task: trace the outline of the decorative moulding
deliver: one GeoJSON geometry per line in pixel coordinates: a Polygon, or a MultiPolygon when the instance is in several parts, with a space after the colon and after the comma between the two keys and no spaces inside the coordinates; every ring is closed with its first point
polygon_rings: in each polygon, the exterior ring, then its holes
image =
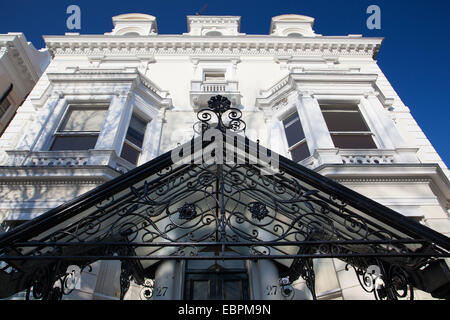
{"type": "Polygon", "coordinates": [[[324,164],[314,169],[315,171],[327,177],[334,179],[354,179],[354,181],[365,181],[363,179],[382,179],[379,181],[408,181],[404,179],[418,179],[417,182],[422,182],[426,179],[431,179],[430,184],[433,190],[436,190],[436,192],[444,202],[447,209],[450,204],[450,181],[438,164],[386,164],[381,166],[377,164],[357,165],[345,164],[324,164]]]}
{"type": "Polygon", "coordinates": [[[261,90],[259,96],[256,100],[256,106],[263,109],[272,107],[276,105],[291,93],[297,91],[304,95],[310,96],[315,95],[328,95],[339,94],[363,96],[368,89],[372,88],[376,81],[378,76],[374,74],[353,73],[351,72],[345,73],[331,71],[327,72],[313,72],[291,73],[275,83],[273,86],[266,90],[261,90]],[[333,90],[331,93],[329,86],[322,86],[333,83],[333,90]]]}
{"type": "Polygon", "coordinates": [[[237,16],[203,16],[198,15],[194,16],[187,16],[187,23],[188,33],[184,33],[183,35],[194,36],[208,36],[208,33],[213,32],[214,35],[229,36],[236,36],[245,35],[242,33],[240,33],[240,23],[241,17],[237,16]]]}
{"type": "Polygon", "coordinates": [[[121,89],[126,90],[128,86],[128,91],[133,86],[139,88],[159,107],[166,108],[172,106],[172,100],[168,91],[165,91],[160,88],[152,81],[145,76],[136,68],[108,69],[102,69],[96,68],[86,69],[75,68],[69,69],[65,72],[53,72],[47,73],[48,80],[54,85],[54,91],[60,90],[62,94],[73,94],[67,86],[68,83],[77,83],[76,90],[79,94],[87,94],[80,91],[80,84],[85,84],[88,91],[97,91],[97,94],[106,94],[104,93],[115,94],[119,93],[116,84],[121,83],[127,86],[121,89]],[[94,86],[95,82],[106,92],[98,92],[99,88],[94,86]]]}
{"type": "Polygon", "coordinates": [[[52,55],[79,55],[90,56],[113,55],[187,55],[254,56],[316,56],[325,57],[342,56],[362,56],[373,58],[377,55],[382,42],[381,38],[320,37],[316,38],[300,38],[278,37],[259,35],[228,36],[214,37],[193,37],[160,35],[152,37],[119,37],[108,35],[81,36],[44,36],[46,45],[52,55]]]}

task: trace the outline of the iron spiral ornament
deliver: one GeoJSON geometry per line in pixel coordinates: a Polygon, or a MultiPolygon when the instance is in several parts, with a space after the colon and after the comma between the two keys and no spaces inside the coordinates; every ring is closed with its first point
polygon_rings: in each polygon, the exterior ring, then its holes
{"type": "Polygon", "coordinates": [[[223,96],[219,95],[211,98],[208,102],[208,108],[201,109],[197,114],[198,121],[194,126],[194,133],[201,134],[210,129],[216,129],[225,132],[228,130],[239,133],[245,133],[246,128],[246,124],[242,119],[242,112],[237,108],[232,107],[231,101],[223,96]]]}

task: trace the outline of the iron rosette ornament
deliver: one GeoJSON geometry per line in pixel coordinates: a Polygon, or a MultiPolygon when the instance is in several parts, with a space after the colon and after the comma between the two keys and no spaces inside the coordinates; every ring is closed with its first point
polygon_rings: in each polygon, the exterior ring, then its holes
{"type": "Polygon", "coordinates": [[[234,132],[245,132],[246,128],[246,124],[242,119],[242,113],[239,109],[231,107],[231,101],[227,98],[220,95],[211,98],[208,102],[208,108],[201,109],[197,114],[199,122],[194,125],[194,133],[201,134],[210,129],[217,129],[223,132],[230,130],[234,132]]]}

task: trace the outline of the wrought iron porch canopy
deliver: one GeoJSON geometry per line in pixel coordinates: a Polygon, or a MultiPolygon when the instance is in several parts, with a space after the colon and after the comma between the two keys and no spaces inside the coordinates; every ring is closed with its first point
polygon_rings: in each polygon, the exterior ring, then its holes
{"type": "MultiPolygon", "coordinates": [[[[450,257],[450,239],[392,210],[284,157],[279,156],[279,171],[271,175],[263,174],[267,163],[262,159],[252,160],[249,154],[260,154],[262,147],[246,138],[231,137],[225,128],[233,127],[233,121],[240,119],[239,113],[228,115],[229,122],[222,122],[222,118],[231,108],[205,110],[219,119],[214,125],[222,134],[221,141],[204,141],[202,133],[191,141],[192,148],[200,142],[201,151],[187,161],[173,163],[173,152],[169,152],[111,181],[0,236],[0,260],[8,263],[0,272],[0,283],[5,284],[0,291],[0,296],[7,296],[30,287],[23,279],[44,267],[62,276],[69,265],[85,266],[97,260],[120,260],[129,264],[136,279],[143,279],[146,270],[160,260],[211,259],[272,259],[286,266],[292,282],[300,276],[307,277],[311,259],[326,258],[339,258],[350,264],[360,273],[372,265],[380,265],[386,274],[393,268],[401,268],[408,279],[407,283],[440,297],[448,297],[448,269],[441,258],[450,257]],[[233,150],[233,162],[217,163],[197,162],[205,149],[223,152],[233,150]],[[427,278],[438,264],[440,269],[438,283],[427,278]]],[[[204,129],[210,127],[211,117],[199,116],[204,129]]]]}

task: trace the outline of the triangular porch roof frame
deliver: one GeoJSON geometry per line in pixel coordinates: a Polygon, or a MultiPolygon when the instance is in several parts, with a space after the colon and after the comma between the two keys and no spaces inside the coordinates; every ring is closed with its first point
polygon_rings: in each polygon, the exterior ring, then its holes
{"type": "MultiPolygon", "coordinates": [[[[57,276],[63,276],[68,264],[78,264],[85,266],[97,260],[120,260],[130,265],[135,279],[142,283],[146,267],[142,262],[169,259],[200,259],[213,258],[198,255],[198,247],[218,246],[223,254],[225,246],[242,254],[237,256],[220,256],[220,259],[271,259],[286,262],[292,280],[301,276],[311,282],[312,259],[336,257],[345,261],[354,267],[359,277],[364,275],[372,264],[380,265],[387,288],[393,281],[394,274],[389,271],[392,267],[401,268],[408,279],[407,284],[431,293],[438,297],[448,297],[449,271],[442,258],[450,256],[450,239],[445,236],[282,156],[276,156],[280,171],[269,178],[262,176],[262,166],[269,166],[261,158],[256,163],[246,156],[243,164],[212,164],[208,166],[195,164],[196,157],[191,158],[192,163],[178,164],[173,162],[174,151],[170,151],[129,172],[98,187],[0,236],[0,260],[6,261],[13,269],[8,273],[0,269],[0,282],[6,284],[0,292],[0,296],[6,296],[30,287],[30,280],[24,281],[38,269],[51,268],[57,276]],[[219,197],[227,197],[225,184],[229,184],[228,196],[235,207],[243,207],[235,211],[225,208],[231,204],[223,202],[223,208],[216,207],[216,225],[222,217],[237,215],[235,225],[240,224],[241,228],[235,228],[229,223],[228,228],[233,231],[231,235],[216,236],[211,242],[210,237],[201,237],[194,241],[189,241],[188,233],[174,241],[161,234],[151,236],[152,241],[146,242],[140,233],[141,241],[135,242],[138,233],[135,229],[121,228],[130,221],[117,228],[107,225],[116,231],[93,241],[102,228],[92,217],[96,219],[118,204],[114,199],[128,197],[140,205],[124,207],[108,217],[123,217],[145,206],[157,210],[156,198],[146,197],[158,187],[154,182],[170,183],[184,174],[196,179],[205,173],[217,181],[220,175],[211,174],[219,167],[230,176],[221,188],[218,184],[212,194],[217,195],[216,203],[220,203],[219,197]],[[240,175],[249,179],[254,175],[262,181],[255,189],[234,187],[231,181],[240,175]],[[283,191],[279,193],[279,203],[271,205],[271,199],[254,195],[275,192],[278,187],[283,191]],[[243,198],[253,200],[252,204],[243,203],[229,195],[242,190],[243,198]],[[279,213],[283,217],[267,225],[264,221],[279,213]],[[142,248],[157,248],[149,254],[142,256],[142,248]],[[280,226],[294,231],[280,235],[280,226]],[[270,227],[272,232],[261,232],[261,225],[270,227]],[[258,236],[252,236],[253,227],[257,230],[258,236]],[[251,176],[245,174],[242,170],[251,170],[251,176]],[[430,274],[439,279],[429,280],[430,274]],[[288,206],[296,206],[291,213],[288,206]],[[165,247],[172,247],[170,251],[164,251],[165,247]],[[155,254],[160,250],[168,254],[155,254]],[[136,236],[130,241],[134,230],[136,236]],[[59,233],[63,229],[66,234],[59,233]]],[[[235,148],[235,160],[241,155],[258,154],[265,148],[247,138],[240,139],[226,130],[221,118],[227,113],[234,112],[231,123],[239,118],[239,110],[227,108],[219,110],[206,110],[219,118],[218,126],[224,147],[235,148]]],[[[177,209],[162,208],[170,219],[175,215],[186,223],[200,217],[196,210],[201,207],[183,201],[177,201],[177,209]]],[[[202,135],[190,142],[193,149],[200,143],[202,151],[215,146],[214,142],[202,140],[202,135]]],[[[183,181],[176,187],[189,188],[188,182],[183,181]]],[[[198,116],[204,126],[211,119],[198,116]]],[[[207,230],[209,224],[203,223],[202,228],[207,230]]],[[[385,297],[396,298],[392,292],[385,297]]],[[[154,230],[159,229],[155,221],[154,230]]]]}

